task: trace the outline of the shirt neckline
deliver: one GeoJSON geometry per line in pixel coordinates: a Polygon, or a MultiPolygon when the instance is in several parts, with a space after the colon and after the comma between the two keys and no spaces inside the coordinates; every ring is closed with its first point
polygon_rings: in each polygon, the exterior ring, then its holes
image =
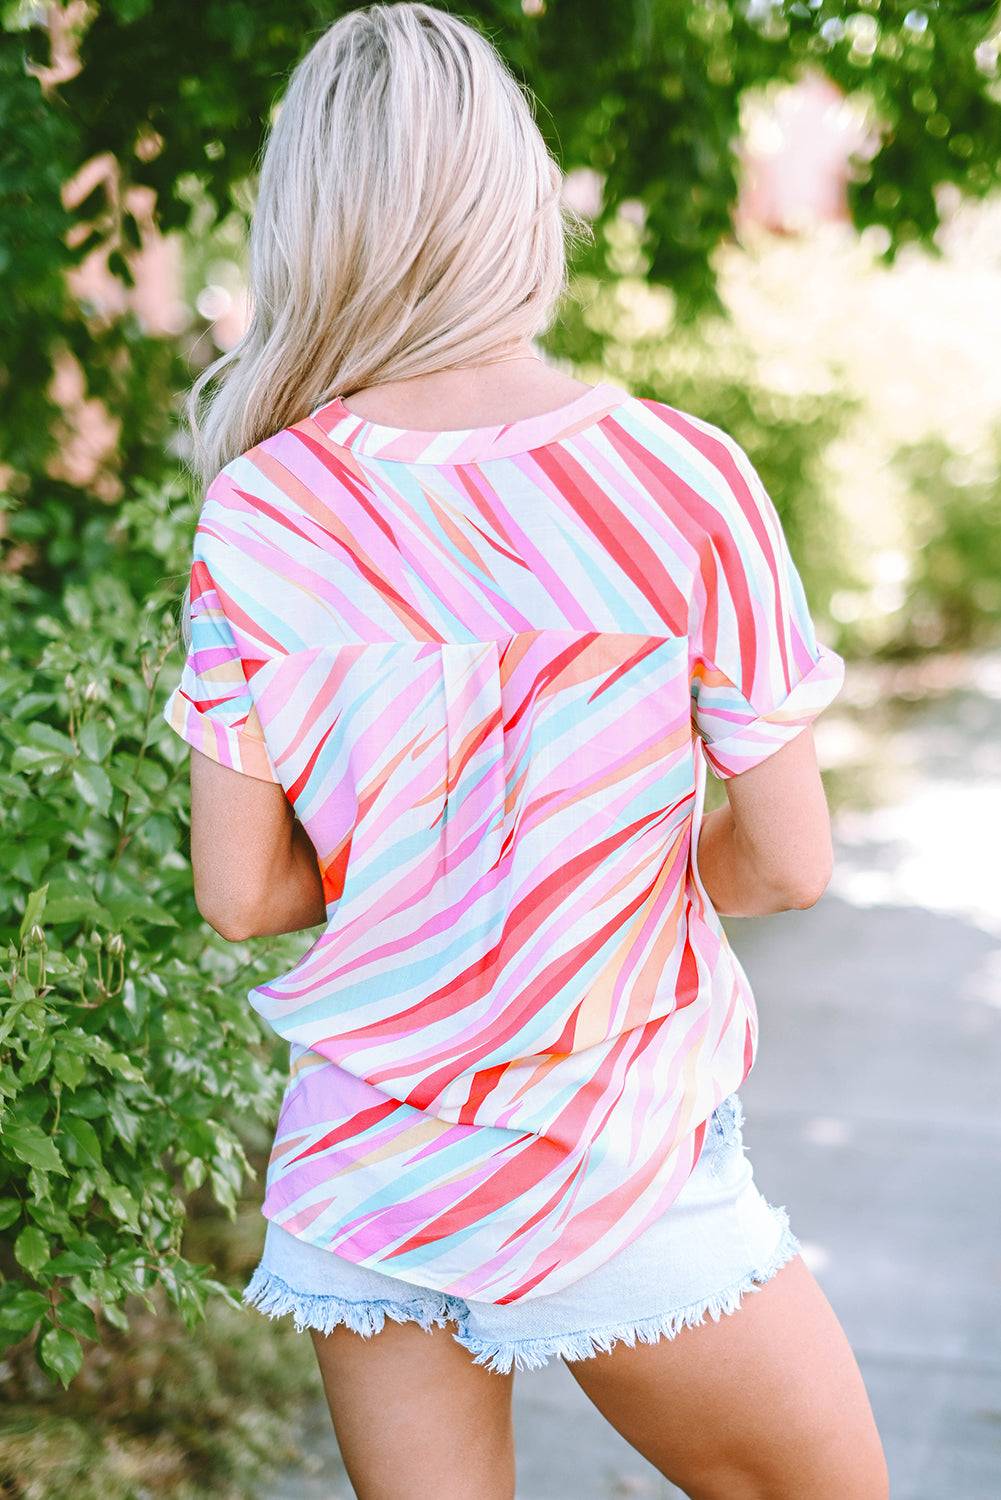
{"type": "Polygon", "coordinates": [[[632,397],[626,389],[604,379],[569,402],[545,412],[504,423],[457,429],[431,429],[401,428],[369,420],[350,410],[339,396],[313,410],[309,419],[318,425],[331,441],[358,454],[408,462],[446,462],[453,463],[518,454],[567,437],[596,421],[632,397]]]}

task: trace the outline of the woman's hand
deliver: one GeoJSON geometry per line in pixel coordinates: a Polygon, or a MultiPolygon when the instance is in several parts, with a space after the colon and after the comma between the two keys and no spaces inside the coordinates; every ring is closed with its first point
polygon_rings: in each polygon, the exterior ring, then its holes
{"type": "Polygon", "coordinates": [[[302,930],[325,922],[326,912],[322,881],[314,847],[296,818],[281,786],[233,771],[192,749],[191,756],[191,851],[196,902],[203,917],[220,935],[231,941],[302,930]]]}

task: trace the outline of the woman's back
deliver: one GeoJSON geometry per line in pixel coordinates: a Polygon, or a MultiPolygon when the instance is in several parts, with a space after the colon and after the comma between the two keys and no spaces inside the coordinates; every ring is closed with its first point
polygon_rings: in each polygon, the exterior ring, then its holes
{"type": "Polygon", "coordinates": [[[714,909],[749,915],[812,904],[830,876],[830,820],[808,723],[838,691],[843,663],[818,643],[776,513],[744,453],[716,427],[606,382],[585,388],[536,361],[499,380],[485,368],[531,358],[569,291],[567,248],[593,231],[572,208],[526,90],[479,29],[432,5],[354,6],[318,37],[297,66],[268,132],[250,235],[247,331],[192,388],[193,465],[205,490],[191,577],[191,646],[167,718],[192,746],[192,864],[199,910],[227,938],[324,928],[297,965],[251,991],[252,1004],[290,1047],[290,1071],[267,1173],[265,1247],[244,1299],[311,1330],[344,1463],[359,1495],[510,1498],[515,1490],[509,1371],[560,1356],[606,1418],[685,1493],[879,1500],[886,1471],[856,1364],[783,1214],[760,1194],[740,1138],[740,1087],[756,1057],[755,1002],[714,909]],[[726,805],[701,816],[707,762],[728,781],[726,805]],[[769,1288],[737,1319],[744,1291],[769,1288]]]}
{"type": "Polygon", "coordinates": [[[269,1169],[264,1213],[300,1237],[409,1282],[499,1303],[553,1291],[610,1258],[674,1201],[697,1162],[709,1116],[750,1072],[758,1040],[754,1001],[693,860],[708,760],[724,778],[751,768],[796,734],[838,691],[843,663],[817,641],[775,511],[741,448],[710,424],[604,381],[555,410],[487,427],[425,432],[368,421],[336,398],[228,463],[209,487],[195,545],[190,660],[167,711],[174,728],[212,759],[281,785],[317,851],[328,909],[326,930],[293,970],[251,991],[252,1004],[291,1045],[292,1068],[269,1169]]]}

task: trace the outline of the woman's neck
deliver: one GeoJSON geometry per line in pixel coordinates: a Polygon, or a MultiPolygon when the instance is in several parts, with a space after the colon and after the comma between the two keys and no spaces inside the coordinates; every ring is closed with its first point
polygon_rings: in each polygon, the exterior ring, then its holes
{"type": "Polygon", "coordinates": [[[591,387],[547,365],[528,341],[519,341],[475,362],[404,379],[383,382],[353,392],[343,400],[346,407],[366,420],[394,427],[427,430],[489,426],[528,418],[569,403],[591,387]]]}

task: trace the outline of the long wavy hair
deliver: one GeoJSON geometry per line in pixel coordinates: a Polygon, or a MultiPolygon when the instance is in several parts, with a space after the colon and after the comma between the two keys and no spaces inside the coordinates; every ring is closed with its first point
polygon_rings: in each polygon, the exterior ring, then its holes
{"type": "Polygon", "coordinates": [[[537,126],[534,98],[518,83],[490,41],[470,24],[428,4],[376,4],[347,13],[322,34],[294,70],[263,150],[249,245],[249,326],[237,345],[209,366],[194,383],[187,401],[194,475],[205,486],[228,461],[332,399],[376,383],[474,362],[517,340],[535,338],[550,325],[566,285],[568,248],[591,231],[564,199],[562,175],[537,126]]]}

